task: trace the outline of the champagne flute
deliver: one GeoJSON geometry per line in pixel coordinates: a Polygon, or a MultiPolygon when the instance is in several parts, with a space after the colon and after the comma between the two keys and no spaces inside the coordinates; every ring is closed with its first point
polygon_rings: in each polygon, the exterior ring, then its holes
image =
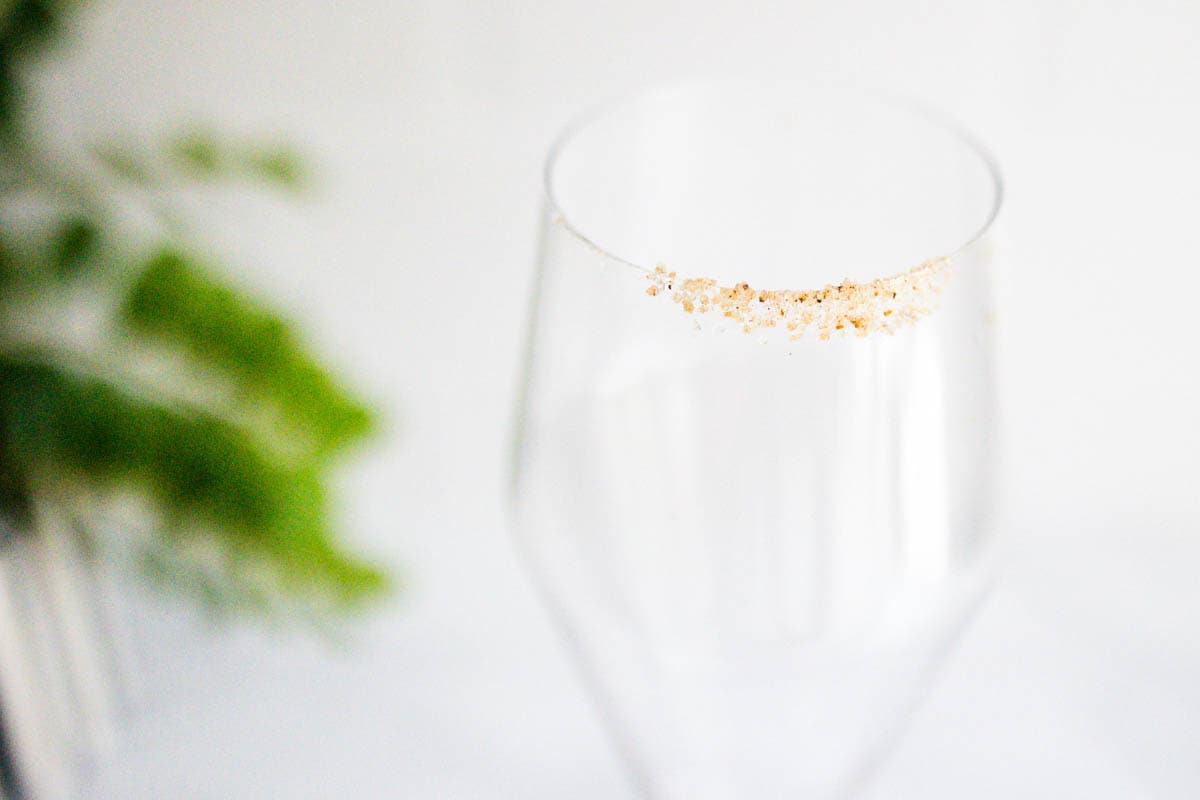
{"type": "Polygon", "coordinates": [[[840,797],[855,793],[894,736],[993,577],[993,487],[995,428],[990,232],[1002,198],[998,173],[989,155],[959,128],[912,104],[853,90],[731,81],[664,86],[607,108],[570,127],[553,148],[545,172],[546,205],[513,467],[513,513],[517,544],[571,647],[642,793],[667,800],[840,797]]]}

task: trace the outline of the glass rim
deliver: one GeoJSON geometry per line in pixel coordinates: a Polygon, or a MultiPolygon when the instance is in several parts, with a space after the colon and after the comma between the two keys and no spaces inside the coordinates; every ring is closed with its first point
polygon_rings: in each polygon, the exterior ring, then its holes
{"type": "MultiPolygon", "coordinates": [[[[780,94],[823,91],[846,96],[857,96],[907,112],[950,134],[966,147],[984,166],[990,185],[991,202],[982,223],[959,244],[946,253],[931,253],[927,261],[951,260],[983,239],[991,230],[1002,209],[1005,191],[1004,179],[997,161],[989,149],[969,128],[939,109],[914,97],[879,89],[846,84],[764,81],[731,78],[727,79],[654,83],[593,106],[575,115],[554,138],[543,163],[542,176],[544,198],[552,223],[562,228],[578,241],[607,260],[650,274],[654,272],[656,266],[636,263],[618,255],[586,234],[572,222],[555,195],[553,178],[560,156],[576,135],[608,114],[656,92],[687,87],[713,87],[738,84],[763,88],[780,94]]],[[[906,265],[898,265],[895,269],[906,269],[906,265]]]]}

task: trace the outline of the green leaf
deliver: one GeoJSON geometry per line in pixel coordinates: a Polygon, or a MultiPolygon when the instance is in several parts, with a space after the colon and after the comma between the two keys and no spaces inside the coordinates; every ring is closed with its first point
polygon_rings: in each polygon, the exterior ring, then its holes
{"type": "Polygon", "coordinates": [[[176,346],[196,362],[226,373],[252,402],[274,405],[301,441],[308,440],[314,453],[325,453],[359,439],[369,431],[373,422],[369,410],[349,396],[309,355],[289,325],[278,316],[219,282],[198,264],[178,251],[166,249],[152,257],[129,291],[119,316],[125,329],[135,335],[176,346]]]}
{"type": "Polygon", "coordinates": [[[0,304],[16,298],[24,300],[41,296],[55,288],[55,284],[77,277],[99,260],[104,234],[98,222],[79,212],[59,210],[48,213],[47,218],[26,218],[15,224],[0,223],[0,304]]]}
{"type": "Polygon", "coordinates": [[[256,177],[264,182],[284,189],[295,190],[302,189],[308,179],[307,169],[300,155],[283,147],[269,149],[256,149],[248,151],[244,157],[247,170],[252,177],[256,177]]]}
{"type": "Polygon", "coordinates": [[[6,50],[0,48],[0,139],[13,137],[19,128],[18,118],[23,105],[24,91],[24,86],[13,63],[14,57],[6,50]]]}
{"type": "Polygon", "coordinates": [[[60,29],[62,11],[71,4],[47,0],[17,0],[10,4],[3,16],[0,31],[0,45],[8,52],[25,52],[39,48],[49,41],[60,29]]]}
{"type": "MultiPolygon", "coordinates": [[[[32,500],[27,478],[20,466],[10,457],[3,435],[3,431],[0,427],[0,518],[11,527],[19,531],[29,530],[32,520],[32,500]]],[[[0,532],[0,547],[3,547],[3,536],[0,532]]]]}
{"type": "Polygon", "coordinates": [[[0,230],[0,301],[6,299],[18,290],[23,280],[21,259],[18,249],[12,244],[4,231],[0,230]]]}
{"type": "Polygon", "coordinates": [[[23,106],[25,89],[21,74],[21,62],[38,54],[50,44],[61,31],[65,14],[77,4],[60,0],[15,0],[4,7],[0,22],[0,135],[13,136],[20,128],[19,119],[23,106]]]}
{"type": "Polygon", "coordinates": [[[250,178],[272,187],[294,191],[302,189],[309,177],[305,162],[297,152],[283,145],[243,145],[223,140],[211,130],[197,127],[176,137],[168,143],[167,152],[177,165],[193,176],[206,179],[229,178],[250,178]]]}
{"type": "Polygon", "coordinates": [[[53,268],[57,276],[61,278],[74,277],[97,255],[101,239],[101,234],[98,224],[81,215],[72,215],[62,220],[52,239],[50,256],[53,268]]]}
{"type": "Polygon", "coordinates": [[[204,129],[195,129],[177,137],[169,146],[168,151],[180,165],[197,175],[205,177],[213,177],[223,172],[223,150],[215,134],[204,129]]]}
{"type": "Polygon", "coordinates": [[[134,397],[99,379],[77,377],[42,358],[0,357],[0,432],[7,456],[0,464],[10,475],[63,477],[73,475],[98,487],[139,485],[156,501],[170,525],[182,537],[206,536],[238,560],[266,567],[278,591],[297,597],[316,591],[340,606],[356,603],[387,587],[382,572],[345,554],[335,543],[329,524],[321,473],[310,467],[298,471],[279,465],[247,432],[213,415],[174,409],[134,397]]]}
{"type": "Polygon", "coordinates": [[[132,184],[140,186],[148,186],[154,183],[153,173],[143,158],[130,148],[111,143],[107,143],[91,146],[90,151],[93,157],[116,176],[132,184]]]}

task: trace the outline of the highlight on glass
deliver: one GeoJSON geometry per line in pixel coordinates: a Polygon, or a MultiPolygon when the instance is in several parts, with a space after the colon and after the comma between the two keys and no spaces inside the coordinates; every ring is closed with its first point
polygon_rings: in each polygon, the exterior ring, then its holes
{"type": "Polygon", "coordinates": [[[609,107],[570,128],[553,148],[545,172],[545,212],[514,452],[512,496],[515,539],[642,793],[651,798],[846,797],[858,792],[891,743],[992,580],[994,568],[995,383],[993,365],[992,225],[1002,200],[998,173],[989,155],[959,128],[911,104],[865,92],[729,81],[663,87],[609,107]]]}

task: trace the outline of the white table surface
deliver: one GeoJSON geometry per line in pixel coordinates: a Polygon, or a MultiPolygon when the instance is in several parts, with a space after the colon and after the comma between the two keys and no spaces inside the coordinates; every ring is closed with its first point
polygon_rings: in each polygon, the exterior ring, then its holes
{"type": "Polygon", "coordinates": [[[126,723],[121,744],[85,774],[86,798],[620,798],[632,796],[560,648],[510,552],[501,514],[502,471],[537,219],[539,165],[548,140],[570,115],[607,96],[671,77],[738,72],[803,75],[900,89],[950,110],[991,143],[1006,171],[1003,373],[1010,570],[873,788],[872,798],[1188,798],[1200,796],[1200,457],[1196,237],[1200,209],[1199,6],[1165,2],[847,3],[697,2],[503,3],[282,0],[229,4],[113,0],[90,10],[87,42],[50,70],[48,119],[64,137],[88,138],[123,129],[150,136],[179,119],[210,119],[242,132],[288,130],[321,164],[320,192],[294,208],[247,194],[196,198],[196,225],[248,283],[270,291],[307,323],[320,347],[388,410],[394,432],[344,475],[345,525],[363,547],[403,569],[407,588],[338,647],[256,629],[213,631],[181,606],[134,597],[130,608],[143,659],[143,709],[126,723]]]}

